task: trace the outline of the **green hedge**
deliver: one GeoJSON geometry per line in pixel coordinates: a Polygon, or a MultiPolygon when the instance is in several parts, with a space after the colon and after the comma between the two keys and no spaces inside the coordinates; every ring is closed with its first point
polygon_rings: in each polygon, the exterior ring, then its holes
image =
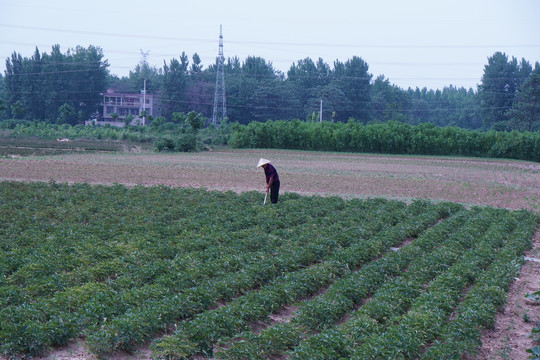
{"type": "Polygon", "coordinates": [[[390,122],[382,124],[364,124],[352,121],[345,123],[320,122],[316,123],[294,120],[286,121],[252,122],[247,125],[237,125],[229,142],[230,146],[237,148],[273,148],[302,150],[400,154],[463,156],[495,158],[505,158],[534,161],[540,161],[540,132],[499,132],[491,130],[486,132],[468,130],[457,127],[438,127],[427,122],[416,126],[397,122],[390,122]]]}

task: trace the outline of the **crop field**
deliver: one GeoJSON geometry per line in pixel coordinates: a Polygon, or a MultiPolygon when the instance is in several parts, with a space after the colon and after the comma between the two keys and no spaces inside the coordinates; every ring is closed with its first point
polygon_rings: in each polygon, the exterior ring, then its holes
{"type": "Polygon", "coordinates": [[[56,359],[138,358],[187,359],[462,359],[465,354],[475,359],[484,332],[495,325],[497,314],[504,309],[509,290],[519,273],[540,224],[538,209],[539,165],[530,162],[456,158],[404,157],[284,151],[220,151],[194,154],[74,154],[0,159],[0,351],[4,357],[43,356],[56,359]],[[263,173],[254,169],[259,156],[267,154],[279,170],[283,190],[278,205],[263,205],[263,173]],[[58,354],[77,343],[85,349],[58,354]]]}
{"type": "Polygon", "coordinates": [[[151,144],[143,143],[135,143],[127,141],[97,141],[89,139],[78,139],[66,141],[58,141],[57,139],[23,138],[4,136],[0,130],[0,156],[30,156],[53,155],[72,153],[107,152],[114,153],[131,149],[140,149],[151,150],[151,144]]]}

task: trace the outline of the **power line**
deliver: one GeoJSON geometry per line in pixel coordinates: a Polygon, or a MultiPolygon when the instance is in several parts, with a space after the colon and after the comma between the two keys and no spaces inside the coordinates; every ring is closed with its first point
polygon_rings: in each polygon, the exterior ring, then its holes
{"type": "MultiPolygon", "coordinates": [[[[475,49],[480,48],[540,48],[540,43],[524,44],[470,44],[466,45],[462,44],[451,45],[431,44],[387,44],[333,43],[299,42],[252,41],[236,40],[231,40],[227,42],[233,44],[256,45],[293,46],[293,47],[304,46],[345,47],[374,48],[397,49],[466,49],[471,48],[475,49]]],[[[122,33],[115,33],[67,29],[47,27],[28,26],[11,24],[0,23],[0,27],[39,31],[62,32],[90,35],[111,36],[140,39],[143,38],[157,40],[188,41],[191,42],[202,42],[207,43],[214,41],[210,39],[183,37],[159,36],[144,34],[122,33]]]]}

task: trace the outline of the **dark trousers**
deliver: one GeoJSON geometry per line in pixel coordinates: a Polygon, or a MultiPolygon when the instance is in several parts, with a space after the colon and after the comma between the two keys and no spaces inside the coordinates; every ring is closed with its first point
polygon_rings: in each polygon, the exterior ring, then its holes
{"type": "Polygon", "coordinates": [[[276,204],[278,200],[280,184],[280,182],[278,179],[277,181],[273,181],[270,187],[270,196],[271,202],[272,204],[276,204]]]}

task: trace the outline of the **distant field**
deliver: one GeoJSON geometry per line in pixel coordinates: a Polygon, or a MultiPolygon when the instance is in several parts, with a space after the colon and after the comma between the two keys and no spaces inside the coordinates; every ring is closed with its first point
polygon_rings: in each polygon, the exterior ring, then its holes
{"type": "Polygon", "coordinates": [[[21,156],[0,158],[0,180],[35,181],[51,181],[73,183],[86,182],[91,184],[162,185],[177,187],[202,187],[212,190],[231,190],[237,192],[254,190],[263,192],[264,178],[262,170],[255,167],[260,156],[270,159],[279,171],[283,192],[294,192],[304,194],[337,195],[348,198],[382,197],[406,200],[420,198],[516,209],[540,210],[540,163],[522,161],[448,157],[408,156],[268,150],[217,150],[208,152],[164,154],[151,153],[140,148],[124,146],[125,152],[114,153],[100,152],[88,153],[83,151],[53,156],[21,156]]]}
{"type": "Polygon", "coordinates": [[[70,153],[115,152],[127,152],[136,150],[140,151],[144,150],[148,151],[152,150],[152,143],[136,143],[128,141],[116,141],[110,140],[102,141],[98,141],[91,139],[67,139],[67,141],[57,141],[63,139],[46,139],[30,137],[14,137],[8,136],[5,132],[0,134],[0,157],[27,156],[33,156],[54,155],[70,153]]]}

